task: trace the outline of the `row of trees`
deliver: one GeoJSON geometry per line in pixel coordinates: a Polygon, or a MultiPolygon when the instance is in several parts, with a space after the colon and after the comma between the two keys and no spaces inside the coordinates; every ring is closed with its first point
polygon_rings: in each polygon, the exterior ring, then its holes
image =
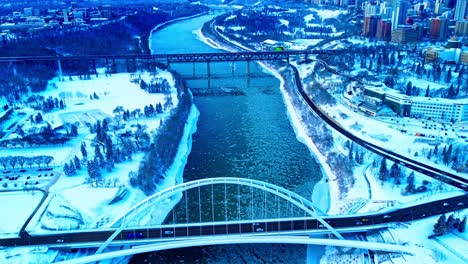
{"type": "Polygon", "coordinates": [[[165,97],[165,102],[163,106],[159,101],[153,107],[153,104],[147,105],[143,108],[143,112],[139,107],[131,111],[129,109],[125,109],[121,106],[117,106],[113,111],[115,115],[115,119],[118,127],[120,127],[120,123],[122,119],[125,121],[138,118],[143,115],[147,118],[152,117],[158,114],[160,114],[169,109],[173,106],[172,98],[170,95],[165,97]]]}
{"type": "MultiPolygon", "coordinates": [[[[387,161],[386,158],[382,158],[380,164],[378,172],[378,179],[382,181],[382,183],[386,182],[393,181],[394,184],[399,185],[403,183],[403,179],[407,176],[406,175],[399,165],[395,161],[392,165],[388,171],[387,161]]],[[[424,192],[428,190],[430,182],[424,180],[420,186],[416,187],[415,184],[415,173],[412,171],[408,176],[406,180],[406,186],[403,193],[409,194],[413,193],[424,192]]],[[[373,167],[376,165],[374,160],[373,167]]]]}
{"type": "Polygon", "coordinates": [[[48,98],[44,98],[43,96],[39,95],[31,95],[26,99],[26,103],[32,108],[36,110],[42,110],[46,112],[53,111],[51,110],[58,109],[64,109],[66,106],[65,102],[61,99],[49,96],[48,98]]]}
{"type": "MultiPolygon", "coordinates": [[[[87,170],[90,182],[100,182],[102,178],[102,170],[105,169],[109,172],[114,168],[114,164],[122,162],[126,160],[130,160],[133,153],[137,151],[146,150],[150,147],[151,137],[147,130],[147,126],[137,124],[136,131],[127,135],[126,134],[118,135],[117,134],[111,135],[110,133],[110,119],[105,119],[102,121],[97,121],[95,125],[92,125],[90,131],[97,134],[93,142],[94,150],[94,155],[90,157],[86,143],[83,141],[80,148],[83,160],[80,164],[81,166],[83,162],[87,167],[87,170]]],[[[64,168],[69,176],[75,175],[78,168],[80,160],[76,157],[72,161],[70,160],[64,168]]]]}
{"type": "Polygon", "coordinates": [[[466,226],[467,217],[465,216],[462,218],[455,217],[452,213],[448,218],[444,214],[439,217],[438,222],[434,225],[433,229],[433,233],[430,237],[440,236],[449,232],[456,230],[461,233],[465,232],[466,226]]]}
{"type": "MultiPolygon", "coordinates": [[[[18,126],[15,132],[22,138],[18,138],[5,140],[0,141],[0,147],[16,146],[20,145],[20,146],[24,147],[28,145],[33,146],[33,145],[62,144],[70,140],[70,137],[76,137],[78,134],[78,127],[73,124],[68,126],[65,134],[60,133],[52,129],[49,123],[41,128],[39,133],[35,133],[27,134],[23,131],[22,127],[18,126]]],[[[42,122],[42,115],[38,114],[36,118],[30,117],[31,121],[35,119],[36,122],[42,122]]]]}
{"type": "Polygon", "coordinates": [[[186,92],[178,92],[179,97],[179,102],[173,110],[172,114],[162,123],[153,139],[153,144],[148,148],[149,150],[141,162],[139,168],[138,172],[133,172],[129,173],[130,181],[131,185],[139,188],[148,195],[154,192],[158,183],[164,179],[167,169],[173,162],[177,153],[178,147],[182,138],[185,126],[192,104],[192,98],[179,78],[176,78],[176,87],[178,87],[178,91],[182,89],[186,92]]]}
{"type": "Polygon", "coordinates": [[[168,93],[171,91],[171,87],[172,88],[167,80],[163,78],[157,78],[153,77],[149,83],[147,83],[143,80],[141,78],[140,83],[140,88],[148,92],[149,93],[168,93]]]}
{"type": "MultiPolygon", "coordinates": [[[[468,83],[465,66],[459,64],[455,65],[450,65],[446,63],[436,63],[429,65],[422,63],[413,63],[408,70],[403,58],[407,57],[407,61],[416,61],[422,58],[423,54],[421,49],[409,50],[405,51],[406,55],[404,57],[401,49],[395,46],[384,46],[377,44],[378,45],[367,47],[353,47],[348,54],[344,54],[341,56],[334,56],[322,59],[326,60],[332,65],[337,65],[345,71],[350,71],[354,69],[355,65],[360,65],[360,69],[366,69],[372,72],[378,72],[380,76],[385,75],[384,83],[391,88],[396,89],[407,95],[414,96],[438,97],[447,98],[456,98],[468,94],[468,83]],[[408,82],[402,83],[398,81],[402,72],[432,81],[439,82],[446,82],[447,88],[432,90],[428,87],[418,87],[408,82]],[[458,73],[455,80],[453,73],[458,73]]],[[[359,77],[368,79],[375,82],[378,78],[372,76],[368,76],[366,72],[361,72],[359,77]]]]}
{"type": "Polygon", "coordinates": [[[412,73],[420,78],[426,78],[427,80],[431,80],[437,82],[444,82],[447,84],[453,83],[453,72],[458,72],[457,80],[456,78],[455,82],[460,85],[466,77],[466,70],[464,65],[457,64],[455,65],[449,65],[444,61],[441,68],[441,63],[436,63],[430,64],[430,68],[426,67],[424,63],[414,63],[411,67],[411,73],[412,73]]]}
{"type": "Polygon", "coordinates": [[[438,144],[427,152],[426,158],[434,161],[438,163],[440,162],[445,165],[450,166],[454,169],[458,171],[465,171],[468,166],[468,157],[462,154],[467,151],[467,146],[462,145],[454,147],[452,143],[447,146],[445,144],[441,151],[438,144]]]}
{"type": "Polygon", "coordinates": [[[352,161],[354,160],[357,164],[363,164],[364,160],[364,150],[360,148],[355,146],[354,142],[352,140],[350,143],[349,139],[347,142],[346,140],[345,146],[348,150],[348,158],[351,162],[352,161]]]}
{"type": "Polygon", "coordinates": [[[75,157],[69,161],[70,162],[64,164],[64,166],[63,171],[65,175],[70,176],[76,175],[77,171],[81,170],[81,163],[78,157],[75,154],[75,157]]]}
{"type": "Polygon", "coordinates": [[[26,164],[30,169],[35,163],[39,168],[42,165],[50,166],[49,165],[54,159],[52,156],[42,155],[38,156],[31,157],[19,156],[10,156],[0,157],[0,165],[5,169],[9,168],[14,169],[20,167],[22,170],[26,164]]]}
{"type": "MultiPolygon", "coordinates": [[[[224,16],[219,16],[216,21],[216,24],[224,27],[230,38],[237,39],[243,42],[244,40],[239,35],[239,30],[229,30],[233,27],[242,28],[242,37],[247,37],[254,42],[262,42],[266,37],[282,41],[286,41],[294,39],[299,34],[301,38],[333,38],[330,34],[334,32],[334,27],[338,28],[339,24],[347,24],[348,19],[349,15],[340,15],[339,20],[335,19],[330,19],[322,20],[320,16],[312,11],[299,9],[295,13],[284,12],[283,9],[271,9],[267,7],[260,8],[238,10],[224,16]],[[314,14],[307,22],[304,18],[311,13],[314,14]],[[232,19],[225,19],[231,14],[237,16],[232,19]],[[280,18],[287,22],[287,25],[279,19],[280,18]],[[295,32],[293,35],[287,32],[295,32]],[[317,24],[311,27],[310,24],[317,24]]],[[[339,28],[345,31],[351,27],[339,28]]]]}

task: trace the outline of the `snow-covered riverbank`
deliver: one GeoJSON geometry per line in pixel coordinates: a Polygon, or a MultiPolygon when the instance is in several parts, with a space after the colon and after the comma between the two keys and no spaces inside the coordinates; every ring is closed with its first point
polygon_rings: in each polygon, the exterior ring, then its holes
{"type": "MultiPolygon", "coordinates": [[[[197,131],[197,123],[199,115],[199,111],[194,104],[192,104],[189,115],[186,122],[183,135],[179,145],[177,153],[173,163],[168,169],[164,181],[158,186],[158,190],[160,191],[184,182],[183,174],[186,163],[192,147],[192,135],[197,131]]],[[[161,203],[150,212],[152,213],[146,215],[151,218],[144,224],[149,225],[156,225],[162,223],[169,212],[175,207],[182,197],[182,192],[176,197],[161,202],[161,203]]]]}

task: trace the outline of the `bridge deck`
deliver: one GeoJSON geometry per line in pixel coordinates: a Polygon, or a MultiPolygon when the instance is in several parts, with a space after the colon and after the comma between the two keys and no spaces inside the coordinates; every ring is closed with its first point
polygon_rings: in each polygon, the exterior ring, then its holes
{"type": "Polygon", "coordinates": [[[227,53],[223,52],[215,53],[174,54],[142,54],[120,55],[91,55],[69,56],[33,56],[11,57],[0,57],[0,63],[9,62],[35,61],[78,60],[99,60],[103,59],[112,60],[116,59],[139,60],[163,60],[169,62],[214,62],[237,61],[277,60],[282,60],[287,59],[292,55],[305,56],[319,54],[335,55],[345,52],[342,50],[290,50],[292,51],[270,52],[243,52],[227,53]]]}

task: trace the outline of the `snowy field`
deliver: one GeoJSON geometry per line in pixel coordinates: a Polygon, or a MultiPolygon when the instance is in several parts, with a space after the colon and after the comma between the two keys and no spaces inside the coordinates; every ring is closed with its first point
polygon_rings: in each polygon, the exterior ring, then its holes
{"type": "MultiPolygon", "coordinates": [[[[383,118],[379,119],[368,117],[345,106],[344,99],[341,95],[336,95],[339,104],[333,106],[327,105],[322,106],[323,110],[349,131],[360,138],[364,138],[370,142],[401,154],[409,156],[418,160],[431,163],[431,165],[444,169],[448,169],[447,167],[425,159],[425,155],[428,150],[434,146],[444,142],[445,138],[452,139],[456,139],[460,136],[467,136],[468,134],[462,128],[464,124],[457,124],[453,127],[454,131],[442,131],[439,129],[432,129],[424,128],[423,120],[411,118],[397,118],[398,123],[390,118],[383,118]],[[432,138],[414,136],[418,133],[434,136],[432,138]],[[407,132],[400,132],[403,128],[407,132]]],[[[300,68],[301,76],[306,76],[310,75],[312,68],[310,65],[296,65],[300,68]]],[[[467,174],[455,172],[451,170],[452,172],[467,178],[467,174]]],[[[438,126],[442,127],[441,123],[429,122],[425,123],[433,123],[438,126]]]]}
{"type": "Polygon", "coordinates": [[[53,156],[54,160],[49,164],[52,166],[57,166],[61,165],[63,161],[67,158],[70,151],[70,146],[71,145],[67,144],[63,146],[60,145],[58,146],[29,147],[27,148],[2,148],[1,150],[0,157],[13,156],[36,157],[36,156],[45,155],[53,156]]]}
{"type": "MultiPolygon", "coordinates": [[[[396,243],[405,244],[415,248],[415,252],[426,252],[426,254],[419,254],[402,263],[445,263],[450,264],[461,263],[467,263],[468,249],[468,245],[467,241],[468,237],[467,233],[460,233],[457,231],[453,231],[434,239],[427,238],[432,234],[434,225],[440,216],[431,217],[416,221],[394,228],[388,230],[393,239],[396,243]],[[445,248],[444,244],[450,246],[445,248]]],[[[467,215],[468,210],[464,210],[454,214],[458,217],[467,215]]],[[[451,214],[446,214],[447,216],[451,214]]]]}
{"type": "MultiPolygon", "coordinates": [[[[81,228],[97,228],[109,225],[121,214],[146,197],[141,190],[129,186],[129,172],[138,170],[143,153],[133,155],[132,160],[116,164],[111,173],[105,173],[104,180],[98,187],[86,183],[87,173],[85,169],[78,171],[76,175],[71,177],[63,176],[50,188],[51,198],[37,215],[42,215],[41,218],[35,217],[28,227],[28,231],[36,233],[46,232],[50,230],[63,230],[81,228]],[[111,203],[115,197],[124,193],[122,200],[111,203]]],[[[70,118],[84,113],[89,114],[88,109],[93,108],[92,113],[100,112],[111,117],[115,108],[120,105],[130,109],[137,108],[142,108],[146,105],[159,103],[164,104],[166,97],[162,94],[150,94],[140,89],[139,85],[130,82],[132,78],[140,78],[149,83],[152,76],[148,72],[134,74],[122,73],[106,77],[102,74],[98,77],[94,76],[89,80],[80,80],[75,76],[74,81],[53,79],[50,85],[50,89],[43,94],[47,96],[59,96],[66,97],[67,107],[60,116],[70,118]],[[90,100],[88,96],[95,93],[99,96],[99,100],[90,100]]],[[[195,130],[199,112],[194,108],[187,123],[186,131],[173,167],[168,170],[165,180],[158,186],[157,190],[161,190],[183,181],[181,175],[189,150],[189,138],[195,130]]],[[[150,132],[155,133],[160,124],[160,119],[168,114],[162,114],[155,118],[141,118],[131,121],[147,125],[150,132]]],[[[171,74],[165,71],[159,71],[155,76],[168,80],[169,84],[174,87],[174,80],[171,74]]],[[[81,153],[78,147],[73,147],[61,155],[69,158],[75,155],[82,159],[81,153]]],[[[159,221],[163,220],[176,201],[172,201],[161,214],[159,221]]],[[[86,128],[80,138],[86,140],[92,140],[93,136],[86,128]]],[[[177,104],[176,90],[172,88],[172,103],[177,104]]],[[[83,117],[76,117],[77,121],[83,117]]]]}
{"type": "Polygon", "coordinates": [[[294,50],[304,50],[308,48],[309,46],[313,46],[316,45],[324,39],[295,39],[289,42],[293,43],[292,44],[289,48],[289,49],[294,50]]]}
{"type": "Polygon", "coordinates": [[[309,11],[312,11],[317,13],[321,18],[321,19],[336,18],[340,15],[342,14],[346,14],[349,12],[346,10],[330,10],[324,9],[308,8],[309,11]]]}
{"type": "MultiPolygon", "coordinates": [[[[114,110],[118,105],[130,110],[141,109],[147,105],[160,103],[164,105],[168,96],[172,98],[173,108],[178,102],[177,93],[174,87],[175,81],[173,77],[169,72],[160,70],[156,72],[122,73],[106,76],[102,73],[103,69],[99,69],[99,76],[91,76],[88,81],[78,76],[68,76],[60,80],[56,77],[50,81],[47,90],[41,94],[46,98],[50,96],[63,99],[67,105],[66,109],[55,111],[49,114],[44,114],[44,119],[54,119],[77,124],[79,129],[78,137],[60,146],[51,146],[28,148],[10,148],[2,150],[1,156],[16,155],[28,156],[45,155],[55,156],[52,166],[59,166],[59,171],[64,162],[76,156],[83,159],[80,149],[81,142],[92,142],[94,136],[85,125],[115,115],[114,110]],[[172,88],[169,94],[150,94],[143,90],[135,83],[135,79],[141,79],[150,84],[151,78],[165,79],[172,88]],[[95,94],[99,99],[91,99],[95,94]]],[[[135,153],[131,160],[115,164],[115,168],[109,173],[104,173],[103,181],[97,186],[85,182],[88,177],[85,167],[79,170],[75,176],[68,176],[62,175],[56,179],[53,185],[49,187],[50,195],[26,229],[31,233],[42,233],[47,231],[90,228],[96,228],[107,226],[121,214],[146,197],[142,191],[129,186],[129,172],[138,170],[139,165],[144,153],[135,153]],[[117,201],[113,200],[119,196],[123,198],[117,201]]],[[[2,193],[1,200],[3,206],[2,211],[12,217],[4,218],[0,228],[2,234],[16,233],[42,197],[39,192],[27,193],[17,192],[15,193],[2,193]],[[7,206],[12,199],[16,201],[15,207],[7,206]]],[[[166,178],[160,185],[157,190],[161,190],[183,181],[182,173],[191,145],[191,135],[196,129],[196,124],[198,117],[198,110],[193,106],[185,131],[183,140],[180,144],[179,150],[173,166],[168,170],[166,178]]],[[[165,113],[149,118],[141,116],[133,120],[127,121],[127,125],[138,124],[147,125],[149,133],[156,133],[162,118],[167,117],[170,108],[165,113]]],[[[160,213],[158,220],[152,220],[161,222],[177,200],[172,200],[160,213]]],[[[88,151],[92,159],[92,147],[88,145],[88,151]]]]}
{"type": "Polygon", "coordinates": [[[34,210],[36,208],[43,197],[43,192],[37,191],[29,191],[25,192],[21,191],[16,191],[14,192],[0,192],[0,210],[2,213],[3,217],[0,218],[0,235],[3,237],[17,237],[20,230],[23,225],[34,210]]]}
{"type": "MultiPolygon", "coordinates": [[[[67,76],[60,82],[57,77],[50,81],[48,89],[41,94],[45,97],[51,96],[65,99],[67,106],[61,114],[72,112],[79,112],[83,111],[87,112],[91,110],[97,109],[107,115],[112,116],[114,115],[113,111],[116,106],[123,106],[131,111],[137,108],[142,108],[147,105],[164,101],[165,94],[150,94],[143,90],[136,84],[130,82],[133,76],[140,77],[148,83],[151,78],[151,73],[146,72],[132,74],[128,73],[119,73],[106,77],[102,74],[98,77],[91,75],[91,80],[80,80],[78,76],[73,76],[71,82],[67,76]],[[100,98],[96,100],[89,100],[89,96],[94,94],[95,92],[100,98]]],[[[171,74],[166,71],[158,71],[155,76],[166,79],[172,87],[174,85],[174,80],[171,74]]],[[[177,106],[177,99],[176,92],[174,89],[172,95],[173,104],[177,106]]]]}
{"type": "Polygon", "coordinates": [[[58,251],[54,250],[49,250],[45,247],[14,247],[12,248],[6,248],[0,249],[0,263],[5,264],[16,264],[20,263],[35,264],[48,264],[52,263],[58,254],[58,251]]]}

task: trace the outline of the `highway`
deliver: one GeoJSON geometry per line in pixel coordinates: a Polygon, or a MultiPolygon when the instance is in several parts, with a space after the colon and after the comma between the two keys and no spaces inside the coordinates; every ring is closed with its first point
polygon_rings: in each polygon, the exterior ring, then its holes
{"type": "MultiPolygon", "coordinates": [[[[364,140],[353,134],[344,128],[319,108],[307,94],[303,87],[299,72],[295,66],[290,64],[290,65],[294,72],[297,89],[302,97],[310,107],[320,118],[337,131],[351,140],[359,144],[363,147],[375,153],[383,156],[386,158],[406,167],[424,174],[435,179],[446,183],[468,192],[468,179],[462,177],[452,173],[436,168],[394,152],[377,145],[364,140]]],[[[329,66],[324,61],[323,64],[327,69],[331,69],[335,73],[337,72],[329,66]]]]}
{"type": "MultiPolygon", "coordinates": [[[[220,223],[205,223],[197,224],[165,226],[132,229],[128,228],[122,231],[115,239],[113,243],[142,243],[138,240],[162,240],[217,235],[250,234],[254,233],[263,234],[282,233],[287,234],[292,232],[301,233],[319,231],[327,231],[318,220],[307,218],[292,220],[262,220],[220,223]]],[[[404,208],[389,212],[349,216],[336,216],[324,217],[324,220],[334,228],[343,231],[347,228],[357,228],[356,232],[390,224],[421,219],[429,216],[461,210],[468,207],[468,195],[463,195],[455,197],[404,208]]],[[[30,235],[25,233],[21,238],[0,239],[0,246],[15,246],[42,245],[59,247],[63,245],[88,247],[92,245],[98,246],[110,236],[117,229],[107,229],[105,230],[78,230],[66,232],[52,232],[42,235],[30,235]]]]}

